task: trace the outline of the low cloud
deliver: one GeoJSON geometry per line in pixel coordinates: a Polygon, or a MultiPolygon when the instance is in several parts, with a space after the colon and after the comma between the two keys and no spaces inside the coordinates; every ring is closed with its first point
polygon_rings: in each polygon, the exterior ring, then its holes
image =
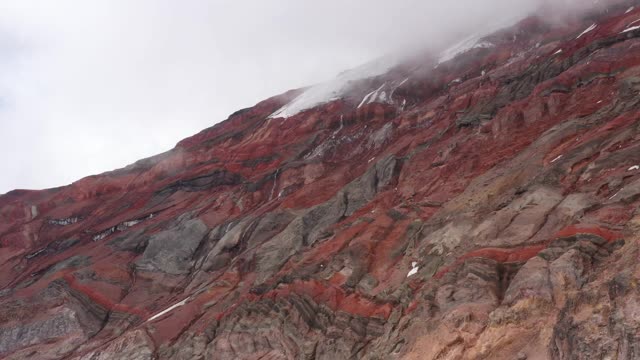
{"type": "Polygon", "coordinates": [[[447,1],[401,0],[396,1],[360,0],[301,1],[297,0],[181,1],[157,0],[40,0],[5,0],[0,5],[0,153],[0,194],[15,188],[42,188],[63,185],[85,176],[124,166],[138,159],[170,149],[179,140],[226,118],[229,113],[281,92],[327,79],[342,71],[387,53],[420,46],[438,48],[466,34],[480,30],[489,24],[523,16],[545,4],[560,7],[568,14],[582,6],[580,1],[548,2],[541,0],[467,0],[447,1]]]}

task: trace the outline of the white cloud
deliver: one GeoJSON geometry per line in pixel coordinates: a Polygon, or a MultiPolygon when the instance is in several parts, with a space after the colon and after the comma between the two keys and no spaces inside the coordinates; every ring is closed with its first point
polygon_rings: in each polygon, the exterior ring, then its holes
{"type": "Polygon", "coordinates": [[[170,149],[179,140],[226,118],[228,114],[278,93],[326,79],[339,72],[391,51],[421,45],[437,46],[498,18],[530,11],[540,0],[524,0],[515,5],[513,0],[467,0],[437,2],[412,0],[385,1],[363,0],[344,1],[254,0],[223,1],[188,0],[180,1],[158,0],[5,0],[0,3],[0,171],[0,193],[16,188],[40,188],[64,185],[85,176],[124,166],[138,159],[170,149]]]}

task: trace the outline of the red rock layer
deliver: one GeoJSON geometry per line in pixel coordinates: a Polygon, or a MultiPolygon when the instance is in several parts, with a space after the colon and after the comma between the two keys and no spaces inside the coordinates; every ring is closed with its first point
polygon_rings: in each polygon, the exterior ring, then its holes
{"type": "Polygon", "coordinates": [[[376,77],[354,81],[351,91],[341,98],[286,118],[268,117],[303,91],[293,91],[264,101],[180,143],[173,150],[112,172],[86,178],[65,187],[41,191],[18,190],[0,196],[0,358],[258,359],[341,358],[500,359],[631,359],[639,356],[638,244],[640,191],[640,30],[632,28],[640,17],[632,2],[619,2],[558,27],[535,16],[485,38],[495,46],[471,49],[442,64],[425,54],[376,77]],[[364,105],[363,98],[392,83],[392,95],[364,105]]]}

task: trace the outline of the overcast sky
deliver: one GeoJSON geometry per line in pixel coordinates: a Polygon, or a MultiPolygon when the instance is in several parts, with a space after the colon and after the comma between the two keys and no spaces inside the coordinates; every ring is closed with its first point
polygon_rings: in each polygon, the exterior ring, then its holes
{"type": "Polygon", "coordinates": [[[41,0],[0,0],[0,194],[15,188],[35,189],[65,185],[86,176],[125,166],[137,160],[171,149],[179,140],[225,119],[230,113],[287,90],[325,80],[342,71],[390,52],[421,46],[437,46],[506,17],[527,13],[543,0],[258,0],[41,0]]]}

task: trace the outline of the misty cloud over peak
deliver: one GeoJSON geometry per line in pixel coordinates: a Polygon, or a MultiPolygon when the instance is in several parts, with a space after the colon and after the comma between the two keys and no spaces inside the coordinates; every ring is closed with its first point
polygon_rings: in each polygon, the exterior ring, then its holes
{"type": "Polygon", "coordinates": [[[169,149],[179,140],[226,118],[228,114],[278,93],[330,79],[340,72],[384,55],[419,48],[440,49],[461,38],[501,21],[523,17],[545,6],[565,15],[595,5],[589,1],[496,0],[421,1],[417,0],[382,1],[362,0],[344,1],[248,0],[232,1],[104,0],[70,1],[7,0],[0,3],[0,149],[0,194],[15,188],[42,188],[63,185],[85,176],[124,166],[137,160],[169,149]]]}

